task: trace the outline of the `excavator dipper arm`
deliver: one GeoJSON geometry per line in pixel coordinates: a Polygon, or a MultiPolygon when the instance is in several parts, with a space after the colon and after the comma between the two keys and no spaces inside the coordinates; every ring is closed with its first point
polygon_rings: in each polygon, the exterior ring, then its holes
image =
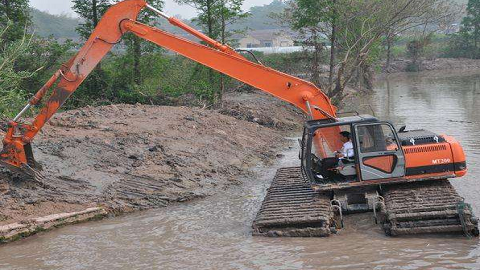
{"type": "MultiPolygon", "coordinates": [[[[80,51],[58,70],[52,77],[37,93],[17,117],[10,124],[3,143],[4,147],[0,155],[0,161],[10,167],[19,168],[34,167],[36,163],[33,158],[30,144],[35,136],[73,93],[126,32],[130,32],[144,39],[163,47],[245,83],[269,93],[298,107],[313,119],[335,118],[336,114],[336,109],[331,103],[329,98],[319,89],[311,83],[280,72],[248,60],[231,48],[212,39],[175,18],[169,16],[150,6],[143,0],[127,0],[110,7],[80,51]],[[144,8],[148,8],[165,18],[172,24],[183,29],[208,44],[209,46],[199,44],[136,21],[137,16],[144,8]],[[38,115],[31,124],[21,124],[17,121],[32,105],[37,105],[48,91],[48,90],[57,83],[50,97],[38,115]]],[[[331,148],[339,148],[340,143],[337,139],[332,129],[330,134],[322,134],[331,148]]]]}

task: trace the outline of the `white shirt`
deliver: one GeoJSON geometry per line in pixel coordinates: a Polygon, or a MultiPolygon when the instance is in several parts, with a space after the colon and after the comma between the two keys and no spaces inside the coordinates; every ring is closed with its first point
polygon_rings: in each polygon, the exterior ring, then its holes
{"type": "Polygon", "coordinates": [[[340,151],[341,154],[343,154],[343,157],[349,158],[354,157],[354,153],[353,144],[351,141],[347,141],[349,142],[344,143],[342,149],[340,151]]]}

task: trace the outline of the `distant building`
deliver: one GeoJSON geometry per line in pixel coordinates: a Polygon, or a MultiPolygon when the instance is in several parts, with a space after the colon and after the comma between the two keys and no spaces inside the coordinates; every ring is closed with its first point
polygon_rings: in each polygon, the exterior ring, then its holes
{"type": "Polygon", "coordinates": [[[244,35],[238,35],[234,38],[238,40],[237,42],[239,47],[245,48],[274,47],[290,47],[294,46],[294,40],[291,34],[290,34],[284,30],[257,30],[253,31],[249,31],[244,35]]]}

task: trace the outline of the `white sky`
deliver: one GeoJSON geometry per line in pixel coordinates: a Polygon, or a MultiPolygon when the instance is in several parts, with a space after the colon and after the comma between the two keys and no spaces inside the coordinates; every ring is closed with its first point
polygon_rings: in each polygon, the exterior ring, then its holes
{"type": "MultiPolygon", "coordinates": [[[[74,12],[71,9],[72,1],[66,0],[30,0],[31,5],[39,10],[46,11],[52,14],[67,14],[75,16],[74,12]]],[[[166,5],[164,10],[169,14],[174,15],[180,15],[184,18],[190,18],[195,16],[195,10],[188,6],[180,6],[176,4],[173,0],[165,0],[166,5]]],[[[245,0],[244,9],[247,10],[253,6],[259,6],[271,3],[273,0],[245,0]]]]}

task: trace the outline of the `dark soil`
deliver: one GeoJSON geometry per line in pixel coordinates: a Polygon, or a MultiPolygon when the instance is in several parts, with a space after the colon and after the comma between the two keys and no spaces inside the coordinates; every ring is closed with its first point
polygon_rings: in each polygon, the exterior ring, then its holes
{"type": "Polygon", "coordinates": [[[277,98],[262,92],[254,91],[256,92],[244,93],[246,92],[234,93],[226,96],[222,109],[220,109],[220,113],[234,117],[240,120],[244,120],[257,123],[263,126],[270,127],[280,130],[287,131],[297,131],[301,129],[306,118],[304,114],[294,106],[282,101],[277,98]]]}

